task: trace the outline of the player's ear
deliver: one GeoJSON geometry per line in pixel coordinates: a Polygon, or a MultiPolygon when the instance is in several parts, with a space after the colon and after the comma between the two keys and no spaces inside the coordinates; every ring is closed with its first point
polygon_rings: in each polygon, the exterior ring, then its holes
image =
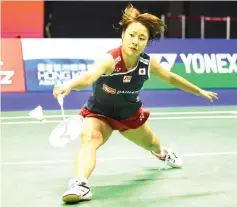
{"type": "Polygon", "coordinates": [[[126,32],[123,31],[121,37],[123,41],[124,35],[124,33],[126,32]]]}

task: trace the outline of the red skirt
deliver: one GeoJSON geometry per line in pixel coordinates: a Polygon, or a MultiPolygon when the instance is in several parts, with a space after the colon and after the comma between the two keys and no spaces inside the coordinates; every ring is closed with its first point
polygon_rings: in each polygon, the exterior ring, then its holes
{"type": "Polygon", "coordinates": [[[84,118],[89,117],[96,117],[104,119],[111,127],[114,130],[124,131],[130,129],[134,129],[138,128],[144,124],[147,120],[149,117],[150,113],[149,111],[142,108],[139,108],[137,112],[134,115],[127,119],[120,120],[116,120],[106,116],[99,114],[94,113],[88,110],[84,107],[83,107],[80,113],[84,118]]]}

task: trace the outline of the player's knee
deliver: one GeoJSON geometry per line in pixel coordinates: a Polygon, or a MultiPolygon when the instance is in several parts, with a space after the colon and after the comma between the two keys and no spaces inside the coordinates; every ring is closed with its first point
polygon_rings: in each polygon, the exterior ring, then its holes
{"type": "Polygon", "coordinates": [[[99,147],[103,142],[103,137],[101,132],[96,130],[91,130],[89,131],[82,131],[81,136],[82,144],[91,144],[97,147],[99,147]]]}

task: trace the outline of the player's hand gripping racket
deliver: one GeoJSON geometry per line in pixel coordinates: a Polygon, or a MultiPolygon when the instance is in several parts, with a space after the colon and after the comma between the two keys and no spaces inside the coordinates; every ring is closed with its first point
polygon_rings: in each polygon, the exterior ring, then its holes
{"type": "Polygon", "coordinates": [[[54,147],[62,147],[64,146],[71,141],[74,140],[79,137],[83,127],[83,121],[84,121],[83,117],[79,115],[73,116],[67,119],[65,117],[63,103],[64,102],[63,97],[64,96],[60,95],[58,97],[58,102],[61,108],[61,110],[63,121],[54,128],[49,137],[49,143],[54,147]]]}

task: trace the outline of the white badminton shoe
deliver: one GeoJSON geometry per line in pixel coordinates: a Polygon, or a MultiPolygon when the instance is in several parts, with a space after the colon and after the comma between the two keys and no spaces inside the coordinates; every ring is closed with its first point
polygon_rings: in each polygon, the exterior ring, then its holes
{"type": "Polygon", "coordinates": [[[88,201],[92,199],[92,194],[90,188],[87,183],[77,178],[74,178],[69,181],[68,190],[63,194],[62,198],[63,202],[70,204],[73,204],[84,201],[88,201]]]}
{"type": "Polygon", "coordinates": [[[162,150],[162,155],[158,155],[154,152],[153,151],[151,152],[152,154],[153,155],[160,160],[163,161],[166,169],[169,168],[182,168],[183,164],[182,157],[180,156],[171,149],[167,148],[163,147],[165,148],[160,149],[162,150]]]}

